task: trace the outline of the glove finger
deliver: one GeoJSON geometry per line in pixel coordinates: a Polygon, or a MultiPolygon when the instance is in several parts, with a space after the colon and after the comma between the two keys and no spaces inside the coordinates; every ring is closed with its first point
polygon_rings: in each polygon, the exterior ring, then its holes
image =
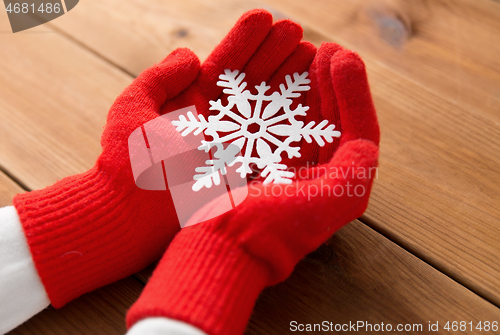
{"type": "Polygon", "coordinates": [[[343,49],[336,53],[331,60],[331,76],[336,97],[339,108],[340,121],[342,129],[341,143],[361,138],[369,140],[378,145],[380,138],[380,132],[375,109],[369,87],[365,66],[359,55],[351,51],[343,49]]]}
{"type": "Polygon", "coordinates": [[[246,74],[245,79],[250,90],[254,91],[254,86],[260,84],[264,81],[268,81],[272,75],[294,51],[302,38],[303,32],[302,28],[296,23],[289,20],[280,20],[275,23],[264,41],[245,66],[243,72],[246,74]]]}
{"type": "MultiPolygon", "coordinates": [[[[329,163],[316,168],[316,174],[296,183],[287,185],[270,184],[266,187],[278,187],[284,190],[278,198],[282,198],[271,207],[283,207],[275,210],[291,212],[291,216],[299,215],[306,209],[317,218],[322,217],[321,222],[332,222],[338,219],[340,214],[344,212],[353,217],[344,224],[361,215],[366,207],[359,208],[353,213],[347,213],[352,208],[359,204],[367,204],[373,180],[376,176],[378,161],[378,147],[369,141],[361,140],[351,141],[341,145],[329,163]],[[288,192],[284,189],[288,187],[288,192]]],[[[280,194],[278,191],[270,192],[266,193],[273,195],[280,194]]],[[[275,202],[272,196],[265,201],[275,202]]],[[[263,189],[267,186],[262,185],[263,189]]],[[[266,194],[263,190],[262,194],[266,194]]]]}
{"type": "MultiPolygon", "coordinates": [[[[292,257],[297,261],[315,249],[346,224],[359,217],[363,214],[367,207],[373,181],[376,177],[378,160],[378,147],[371,142],[363,140],[349,142],[341,145],[330,162],[326,165],[322,177],[297,183],[296,187],[290,187],[288,193],[278,199],[269,198],[268,212],[270,224],[277,227],[275,233],[284,242],[282,255],[293,251],[292,257]]],[[[254,252],[258,252],[261,247],[257,245],[254,252]]],[[[280,254],[280,250],[276,250],[276,254],[280,254]]],[[[286,193],[286,187],[281,186],[286,193]]],[[[274,264],[278,264],[279,258],[274,264]]]]}
{"type": "Polygon", "coordinates": [[[159,115],[159,110],[166,100],[176,96],[194,81],[198,73],[200,65],[198,58],[192,51],[186,48],[179,48],[174,51],[158,64],[151,67],[142,72],[132,83],[129,87],[125,89],[115,102],[113,106],[113,110],[110,116],[117,116],[120,118],[131,116],[129,123],[134,121],[139,125],[159,115]]]}
{"type": "Polygon", "coordinates": [[[311,43],[306,41],[301,41],[296,47],[293,51],[282,63],[277,70],[273,73],[271,78],[268,82],[268,85],[271,86],[270,92],[276,91],[279,89],[279,85],[285,83],[285,76],[288,75],[292,76],[295,72],[301,74],[308,71],[315,56],[318,49],[311,43]]]}
{"type": "MultiPolygon", "coordinates": [[[[330,65],[332,56],[338,51],[343,49],[340,45],[333,43],[323,43],[319,49],[315,62],[317,73],[317,78],[318,88],[321,106],[321,120],[328,120],[330,125],[331,124],[335,125],[335,130],[341,131],[339,111],[331,77],[330,65]]],[[[319,165],[328,162],[332,157],[340,142],[340,138],[334,137],[331,143],[326,142],[319,150],[319,165]]]]}
{"type": "Polygon", "coordinates": [[[242,16],[228,34],[216,48],[211,53],[201,67],[200,75],[198,79],[199,87],[205,91],[205,97],[210,100],[214,100],[222,93],[222,89],[216,85],[220,74],[224,73],[224,69],[242,69],[265,39],[271,29],[272,23],[272,16],[268,11],[261,9],[256,9],[247,12],[242,16]]]}
{"type": "MultiPolygon", "coordinates": [[[[299,43],[302,36],[302,28],[297,24],[288,20],[282,20],[275,23],[272,27],[268,35],[255,53],[241,71],[245,73],[244,82],[246,82],[246,89],[253,93],[257,93],[255,86],[268,81],[271,76],[292,53],[299,43]]],[[[246,119],[253,117],[259,118],[263,115],[254,115],[253,109],[249,103],[243,112],[239,109],[234,110],[235,114],[246,119]]],[[[232,65],[229,70],[240,70],[232,65]]],[[[223,94],[222,98],[223,102],[227,98],[223,94]]],[[[269,89],[265,94],[270,94],[269,89]]],[[[262,111],[254,111],[258,113],[262,111]]]]}
{"type": "MultiPolygon", "coordinates": [[[[257,199],[266,204],[258,203],[258,213],[265,213],[266,218],[261,219],[269,221],[269,225],[263,225],[264,229],[269,229],[270,225],[277,228],[276,234],[296,245],[296,250],[302,257],[316,248],[344,225],[361,216],[367,207],[373,181],[377,174],[378,156],[378,147],[369,141],[357,140],[341,145],[329,163],[323,166],[322,176],[314,179],[301,181],[290,185],[267,185],[268,189],[262,188],[262,195],[257,199]],[[295,241],[298,235],[302,237],[300,241],[295,241]]],[[[254,213],[253,218],[258,220],[254,213]]]]}
{"type": "MultiPolygon", "coordinates": [[[[317,70],[317,66],[315,61],[313,60],[308,72],[308,76],[311,81],[309,85],[310,89],[307,93],[305,102],[309,109],[305,117],[304,124],[306,125],[312,122],[315,124],[321,123],[321,102],[317,78],[318,77],[317,70]]],[[[307,161],[313,165],[317,164],[319,157],[319,145],[313,140],[309,143],[302,138],[301,152],[305,148],[307,155],[308,159],[307,161]]]]}
{"type": "MultiPolygon", "coordinates": [[[[331,56],[341,47],[334,43],[323,43],[318,50],[314,59],[309,69],[310,89],[307,93],[306,104],[309,109],[305,118],[305,125],[317,125],[324,120],[328,120],[330,124],[338,124],[331,115],[335,115],[332,106],[336,106],[330,74],[329,68],[331,56]],[[328,81],[325,82],[325,72],[328,76],[328,81]]],[[[323,142],[321,147],[314,137],[310,137],[309,143],[303,139],[301,145],[301,153],[303,156],[293,165],[297,166],[306,163],[312,166],[318,163],[324,163],[329,160],[338,144],[339,139],[333,138],[333,143],[323,142]]]]}
{"type": "MultiPolygon", "coordinates": [[[[303,74],[304,72],[308,72],[317,50],[315,46],[309,42],[301,41],[293,52],[283,63],[273,75],[269,82],[269,86],[271,86],[270,92],[274,92],[279,91],[279,87],[281,84],[285,84],[285,78],[288,74],[293,78],[293,73],[303,74]]],[[[300,147],[300,157],[294,157],[290,158],[285,154],[282,155],[282,163],[288,166],[298,166],[310,162],[314,159],[316,151],[312,143],[308,143],[303,139],[299,142],[293,142],[294,146],[300,147]]],[[[290,109],[295,110],[300,103],[303,106],[307,106],[310,108],[305,112],[308,114],[317,112],[313,107],[307,105],[306,98],[308,92],[300,92],[301,94],[299,98],[294,98],[290,109]]],[[[294,119],[304,122],[306,121],[306,116],[297,115],[294,119]]],[[[284,139],[277,136],[280,141],[284,139]]]]}

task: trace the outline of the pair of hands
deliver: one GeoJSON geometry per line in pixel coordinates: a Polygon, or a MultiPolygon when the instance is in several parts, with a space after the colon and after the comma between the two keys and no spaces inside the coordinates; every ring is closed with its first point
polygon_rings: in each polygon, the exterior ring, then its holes
{"type": "MultiPolygon", "coordinates": [[[[258,10],[245,14],[199,69],[188,65],[192,72],[185,72],[183,78],[196,77],[189,85],[184,81],[181,93],[154,102],[147,113],[140,113],[131,129],[157,116],[193,104],[205,118],[210,114],[208,101],[224,97],[223,90],[216,85],[219,76],[226,68],[246,73],[247,87],[254,87],[264,81],[276,92],[286,76],[307,71],[311,80],[309,91],[301,95],[294,103],[309,106],[304,122],[328,120],[342,133],[341,137],[321,147],[316,143],[299,142],[301,157],[285,158],[284,163],[291,167],[307,169],[291,185],[253,184],[245,201],[229,212],[213,218],[213,214],[222,203],[222,199],[215,199],[193,215],[185,228],[173,240],[140,298],[128,313],[127,322],[130,327],[141,319],[156,316],[174,318],[194,325],[210,334],[242,334],[258,295],[264,287],[280,282],[288,277],[299,260],[314,250],[345,224],[362,215],[367,206],[378,159],[379,129],[363,63],[358,55],[333,43],[325,43],[318,49],[308,42],[301,42],[302,28],[291,21],[280,21],[272,25],[270,13],[258,10]]],[[[169,92],[181,59],[187,64],[197,64],[197,58],[189,50],[177,50],[158,65],[148,70],[137,79],[138,83],[162,82],[169,92]]],[[[233,198],[243,198],[246,189],[232,190],[233,198]]],[[[126,95],[138,96],[134,84],[126,95]]],[[[148,91],[140,91],[146,97],[152,97],[148,91]]]]}
{"type": "MultiPolygon", "coordinates": [[[[234,272],[241,257],[259,276],[254,294],[266,286],[284,280],[302,257],[315,249],[343,225],[360,216],[366,208],[374,175],[370,169],[377,166],[379,129],[363,63],[358,55],[333,43],[325,43],[318,49],[310,43],[301,41],[303,28],[287,19],[273,23],[271,14],[263,10],[253,10],[243,15],[203,64],[190,49],[177,49],[158,64],[144,71],[117,99],[110,109],[101,141],[103,151],[93,169],[83,174],[67,178],[45,189],[17,196],[14,203],[21,219],[35,264],[52,304],[59,307],[80,295],[134,273],[160,257],[176,235],[156,277],[161,278],[165,271],[172,275],[182,266],[176,255],[188,254],[200,259],[211,258],[204,264],[212,264],[215,258],[233,254],[233,263],[224,265],[234,272]],[[286,76],[307,71],[311,82],[309,91],[303,93],[297,102],[309,107],[303,122],[328,120],[342,133],[341,137],[322,147],[315,143],[299,142],[301,157],[282,160],[290,167],[313,165],[307,175],[321,176],[314,178],[296,179],[292,185],[257,185],[242,204],[225,214],[206,221],[217,202],[217,198],[192,216],[193,220],[204,223],[185,228],[181,232],[169,191],[144,191],[135,186],[128,150],[128,138],[135,129],[160,115],[195,104],[199,115],[210,116],[209,101],[225,96],[216,81],[226,68],[246,73],[245,80],[250,88],[265,81],[275,92],[286,76]],[[204,253],[203,244],[224,246],[215,249],[204,253]],[[346,188],[354,190],[358,185],[361,195],[349,196],[346,188]],[[309,191],[313,188],[322,192],[313,196],[309,191]],[[297,191],[291,193],[284,188],[291,186],[297,191]],[[335,189],[344,191],[338,197],[335,189]],[[340,172],[333,177],[331,171],[340,172]]],[[[152,295],[162,284],[159,278],[146,288],[145,296],[152,295]]],[[[129,325],[148,313],[131,313],[129,325]]],[[[194,281],[203,279],[201,274],[184,275],[194,281]]],[[[243,283],[246,277],[224,278],[229,283],[238,280],[243,283]]],[[[214,295],[224,296],[224,285],[221,281],[221,292],[214,291],[214,295]]],[[[207,330],[222,333],[223,325],[207,330]]]]}
{"type": "MultiPolygon", "coordinates": [[[[272,263],[271,268],[280,273],[274,275],[271,284],[287,277],[293,266],[283,269],[283,259],[293,259],[292,264],[316,248],[344,224],[360,216],[366,209],[378,156],[379,129],[363,63],[357,54],[333,43],[323,43],[319,49],[302,40],[302,27],[288,20],[272,23],[272,16],[262,9],[247,12],[200,67],[198,57],[188,49],[177,49],[160,63],[146,70],[122,94],[111,109],[103,136],[103,153],[99,160],[103,170],[112,165],[107,163],[127,156],[127,138],[133,130],[160,115],[194,104],[199,113],[206,117],[210,115],[209,102],[224,96],[222,89],[216,85],[220,74],[229,69],[246,73],[245,80],[250,88],[265,81],[275,92],[286,76],[307,71],[311,80],[309,91],[296,100],[309,108],[304,122],[327,120],[343,133],[341,137],[321,147],[316,143],[300,142],[301,157],[283,160],[290,167],[300,167],[308,163],[313,166],[306,175],[318,176],[315,171],[328,171],[318,178],[295,181],[294,193],[273,190],[270,196],[255,196],[255,194],[270,194],[264,189],[272,186],[260,185],[250,193],[246,201],[229,213],[190,229],[202,234],[210,230],[239,239],[248,251],[272,263]],[[331,189],[330,196],[311,196],[308,191],[325,189],[325,185],[331,189]],[[354,190],[359,184],[362,195],[347,195],[348,186],[354,190]],[[332,196],[333,190],[343,190],[343,196],[332,196]],[[268,244],[270,240],[281,240],[284,245],[268,244]],[[332,170],[341,171],[338,177],[330,178],[332,170]],[[366,174],[357,178],[362,170],[366,174]]],[[[204,222],[217,205],[217,199],[193,216],[192,221],[204,222]]],[[[119,176],[120,182],[134,184],[127,159],[119,176]]],[[[171,211],[167,217],[159,213],[157,219],[163,222],[176,216],[171,211]]],[[[139,192],[132,184],[131,192],[139,192]]],[[[108,175],[117,175],[113,169],[108,175]]]]}

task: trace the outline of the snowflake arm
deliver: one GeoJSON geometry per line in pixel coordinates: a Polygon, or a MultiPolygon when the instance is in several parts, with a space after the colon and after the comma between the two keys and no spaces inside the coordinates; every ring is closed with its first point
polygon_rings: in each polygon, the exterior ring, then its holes
{"type": "Polygon", "coordinates": [[[325,145],[323,138],[329,143],[333,142],[333,137],[340,137],[341,133],[334,130],[335,126],[334,124],[329,124],[326,128],[324,127],[328,124],[328,120],[324,120],[315,127],[314,126],[315,122],[313,121],[309,122],[305,127],[301,129],[301,134],[308,144],[312,142],[312,136],[321,147],[325,145]]]}
{"type": "Polygon", "coordinates": [[[267,119],[273,116],[282,108],[289,111],[289,107],[292,102],[292,98],[300,97],[301,94],[298,92],[310,90],[309,84],[311,80],[307,79],[308,72],[304,72],[303,74],[293,73],[294,81],[288,74],[285,78],[287,86],[281,83],[280,88],[281,94],[278,92],[274,92],[271,96],[271,101],[266,107],[263,112],[262,119],[267,119]]]}
{"type": "Polygon", "coordinates": [[[247,118],[251,116],[252,111],[251,106],[249,100],[252,96],[248,90],[245,90],[247,83],[243,81],[245,73],[239,74],[238,70],[233,71],[226,69],[224,73],[219,76],[220,81],[217,82],[217,85],[221,87],[226,87],[223,91],[224,93],[229,95],[228,100],[230,103],[230,109],[235,104],[241,114],[247,118]]]}
{"type": "Polygon", "coordinates": [[[293,73],[294,80],[293,82],[289,74],[285,78],[285,80],[287,85],[286,89],[284,84],[280,84],[281,95],[287,98],[296,98],[300,96],[300,91],[308,91],[311,87],[307,85],[310,83],[310,79],[307,79],[308,73],[309,72],[305,72],[300,75],[297,73],[293,73]]]}
{"type": "MultiPolygon", "coordinates": [[[[233,120],[241,124],[245,122],[247,120],[240,116],[235,113],[231,111],[233,104],[229,103],[227,106],[223,106],[221,100],[219,99],[216,101],[209,101],[209,102],[211,106],[208,110],[216,110],[221,112],[216,116],[212,117],[220,120],[223,116],[227,115],[228,116],[233,120]]],[[[209,120],[210,122],[210,118],[209,116],[209,120]]]]}
{"type": "Polygon", "coordinates": [[[199,173],[192,178],[196,181],[192,187],[193,191],[198,192],[202,187],[211,188],[213,184],[217,186],[219,185],[221,180],[220,175],[226,175],[227,171],[226,166],[231,166],[235,164],[240,148],[230,144],[226,149],[222,143],[217,143],[202,141],[202,145],[197,149],[207,152],[212,148],[216,146],[217,150],[214,154],[214,158],[206,161],[205,164],[208,166],[198,167],[194,170],[199,173]]]}
{"type": "Polygon", "coordinates": [[[307,116],[306,111],[308,111],[310,107],[306,106],[302,106],[302,104],[300,104],[293,110],[289,109],[289,105],[284,108],[285,112],[285,114],[270,118],[266,120],[265,121],[266,125],[269,126],[279,123],[284,120],[287,119],[289,120],[291,124],[297,122],[295,119],[296,116],[307,116]]]}
{"type": "Polygon", "coordinates": [[[295,175],[293,172],[285,170],[288,168],[285,164],[268,163],[264,170],[263,170],[261,174],[265,179],[263,182],[265,185],[270,183],[281,184],[292,184],[292,179],[295,175]]]}
{"type": "Polygon", "coordinates": [[[298,157],[302,156],[301,155],[299,151],[300,151],[300,147],[292,147],[289,145],[293,142],[298,141],[302,138],[301,137],[300,135],[290,136],[283,141],[283,142],[279,140],[270,134],[266,134],[262,137],[264,138],[273,144],[277,146],[277,148],[274,153],[278,155],[279,155],[283,152],[287,153],[289,158],[298,157]]]}
{"type": "Polygon", "coordinates": [[[189,134],[194,131],[193,135],[197,135],[209,127],[209,124],[202,115],[199,115],[199,120],[194,116],[192,112],[187,113],[188,120],[184,115],[180,115],[178,120],[171,121],[176,128],[177,132],[182,132],[180,135],[185,136],[189,134]]]}
{"type": "Polygon", "coordinates": [[[286,171],[287,167],[285,164],[278,164],[281,160],[280,154],[276,152],[273,153],[269,145],[262,139],[257,139],[257,151],[261,159],[257,162],[258,168],[264,168],[261,174],[265,179],[264,184],[272,183],[271,182],[283,184],[288,184],[292,182],[290,178],[294,178],[294,172],[286,171]]]}
{"type": "Polygon", "coordinates": [[[247,175],[252,173],[252,169],[250,167],[250,163],[254,162],[251,156],[251,155],[255,140],[256,139],[250,138],[245,141],[244,137],[232,143],[242,148],[244,144],[245,146],[245,153],[243,157],[240,157],[242,165],[235,171],[239,173],[240,173],[241,178],[245,178],[247,175]]]}
{"type": "MultiPolygon", "coordinates": [[[[199,173],[192,178],[196,181],[193,185],[192,188],[193,191],[197,192],[203,188],[203,187],[207,188],[211,188],[215,184],[216,186],[220,185],[220,178],[219,171],[215,170],[213,166],[205,166],[203,167],[198,167],[194,170],[199,173]]],[[[208,163],[210,161],[207,161],[207,165],[208,163]]]]}

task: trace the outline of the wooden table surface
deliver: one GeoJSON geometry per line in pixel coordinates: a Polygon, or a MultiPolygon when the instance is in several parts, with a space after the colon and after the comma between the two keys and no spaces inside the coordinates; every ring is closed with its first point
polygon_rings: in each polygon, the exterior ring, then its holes
{"type": "MultiPolygon", "coordinates": [[[[306,39],[318,45],[323,41],[334,41],[358,52],[365,61],[382,131],[380,168],[368,209],[364,216],[344,228],[329,241],[301,262],[288,281],[265,290],[258,301],[246,334],[289,334],[289,322],[318,323],[327,320],[336,323],[363,321],[371,323],[424,324],[439,322],[441,335],[450,333],[442,328],[447,321],[483,322],[500,320],[500,2],[493,0],[240,0],[202,1],[126,0],[85,0],[67,14],[47,24],[12,35],[5,11],[0,14],[0,206],[10,205],[16,193],[42,188],[66,176],[82,172],[91,167],[100,152],[99,140],[107,112],[117,95],[144,69],[159,61],[176,47],[187,46],[204,59],[244,11],[258,7],[269,9],[277,19],[290,18],[304,26],[306,39]]],[[[9,334],[125,334],[124,316],[127,309],[139,295],[151,272],[152,266],[140,273],[81,297],[58,311],[50,307],[9,334]]],[[[469,330],[452,334],[494,334],[469,330]]]]}

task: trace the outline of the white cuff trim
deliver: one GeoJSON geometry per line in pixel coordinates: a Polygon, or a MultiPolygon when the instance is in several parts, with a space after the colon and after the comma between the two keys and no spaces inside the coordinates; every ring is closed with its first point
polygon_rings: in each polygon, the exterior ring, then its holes
{"type": "Polygon", "coordinates": [[[206,333],[193,326],[186,323],[180,321],[162,317],[153,317],[144,319],[136,323],[125,335],[207,335],[206,333]]]}
{"type": "Polygon", "coordinates": [[[3,334],[15,328],[48,306],[50,302],[33,262],[27,241],[25,236],[15,207],[10,206],[8,207],[0,208],[0,334],[3,334]]]}

